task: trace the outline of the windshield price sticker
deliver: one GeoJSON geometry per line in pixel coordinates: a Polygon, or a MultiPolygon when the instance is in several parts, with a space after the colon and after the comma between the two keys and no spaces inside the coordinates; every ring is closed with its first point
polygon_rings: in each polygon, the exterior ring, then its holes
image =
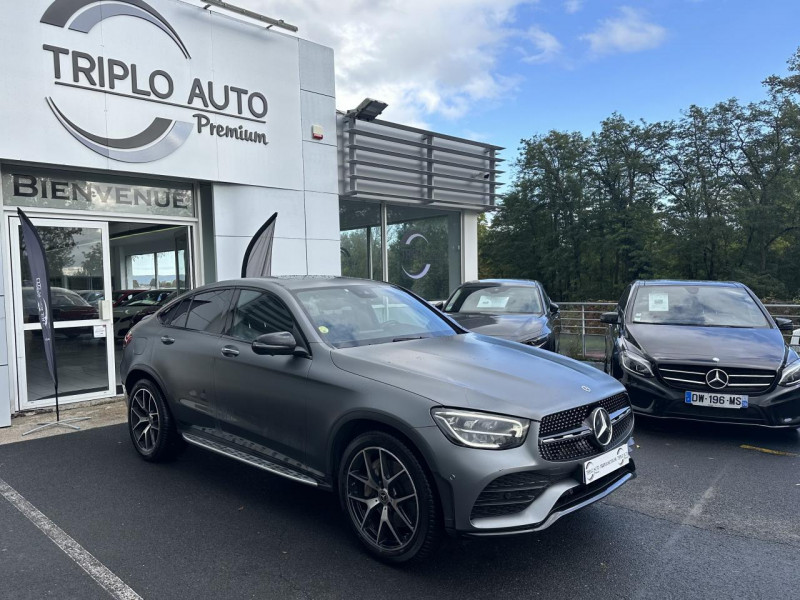
{"type": "Polygon", "coordinates": [[[739,395],[694,392],[685,391],[685,403],[688,404],[721,408],[737,409],[748,408],[749,404],[749,395],[739,395]]]}
{"type": "Polygon", "coordinates": [[[477,304],[477,308],[505,308],[509,300],[508,296],[500,297],[502,296],[487,296],[483,295],[485,296],[481,296],[477,304]]]}
{"type": "Polygon", "coordinates": [[[649,293],[649,312],[666,312],[669,310],[668,293],[649,293]]]}

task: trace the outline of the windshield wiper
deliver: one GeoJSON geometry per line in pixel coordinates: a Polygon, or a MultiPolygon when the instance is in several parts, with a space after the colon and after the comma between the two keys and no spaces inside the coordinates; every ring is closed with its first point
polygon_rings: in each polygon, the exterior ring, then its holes
{"type": "Polygon", "coordinates": [[[408,336],[406,337],[402,337],[395,338],[391,341],[393,342],[398,342],[415,340],[424,339],[429,336],[408,336]]]}

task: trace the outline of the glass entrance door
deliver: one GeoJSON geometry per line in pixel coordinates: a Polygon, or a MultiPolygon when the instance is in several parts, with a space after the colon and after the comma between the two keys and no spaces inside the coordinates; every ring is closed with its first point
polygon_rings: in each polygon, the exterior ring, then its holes
{"type": "MultiPolygon", "coordinates": [[[[63,403],[112,396],[115,391],[114,357],[108,224],[103,222],[51,219],[33,219],[45,247],[50,277],[60,399],[63,403]]],[[[17,362],[20,408],[25,410],[54,404],[54,386],[47,367],[34,292],[18,217],[9,217],[17,362]]]]}

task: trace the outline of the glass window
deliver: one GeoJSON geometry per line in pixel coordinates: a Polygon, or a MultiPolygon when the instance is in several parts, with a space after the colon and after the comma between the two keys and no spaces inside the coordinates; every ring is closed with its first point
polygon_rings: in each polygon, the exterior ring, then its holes
{"type": "Polygon", "coordinates": [[[532,286],[492,286],[490,287],[465,287],[458,290],[446,307],[446,312],[467,313],[511,313],[540,314],[544,312],[537,288],[532,286]]]}
{"type": "Polygon", "coordinates": [[[765,328],[769,326],[767,319],[757,304],[745,289],[736,287],[690,285],[639,286],[631,311],[633,323],[730,327],[765,328]]]}
{"type": "Polygon", "coordinates": [[[406,288],[428,300],[442,300],[447,298],[452,290],[461,285],[461,213],[420,207],[388,206],[387,211],[387,245],[389,272],[388,281],[406,288]]]}
{"type": "Polygon", "coordinates": [[[175,327],[185,327],[187,316],[191,302],[191,298],[187,298],[178,303],[177,303],[163,315],[162,320],[165,324],[171,325],[175,327]]]}
{"type": "Polygon", "coordinates": [[[191,307],[187,316],[185,328],[212,333],[221,333],[233,295],[233,289],[217,289],[199,293],[192,298],[191,307]]]}
{"type": "Polygon", "coordinates": [[[367,283],[351,286],[316,288],[299,291],[295,294],[315,327],[326,341],[335,347],[341,348],[457,334],[452,326],[427,305],[401,290],[384,285],[373,285],[367,283]]]}
{"type": "Polygon", "coordinates": [[[245,289],[240,291],[239,297],[234,310],[233,320],[227,335],[250,343],[262,334],[289,331],[294,332],[294,321],[290,312],[283,302],[272,294],[245,289]]]}
{"type": "Polygon", "coordinates": [[[381,280],[383,277],[382,272],[381,243],[381,204],[358,201],[341,200],[340,205],[340,245],[342,276],[381,280]]]}

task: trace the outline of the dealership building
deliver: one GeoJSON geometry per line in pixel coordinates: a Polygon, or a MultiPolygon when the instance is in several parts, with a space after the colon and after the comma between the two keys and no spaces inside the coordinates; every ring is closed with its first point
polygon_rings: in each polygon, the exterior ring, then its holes
{"type": "Polygon", "coordinates": [[[0,46],[2,132],[0,136],[0,269],[0,426],[8,426],[12,413],[54,405],[54,396],[43,347],[35,297],[16,211],[21,207],[38,228],[46,249],[52,287],[60,398],[63,403],[101,399],[119,394],[120,340],[131,320],[112,303],[118,290],[177,290],[239,276],[244,252],[255,231],[276,211],[272,274],[346,275],[388,281],[411,289],[430,300],[445,298],[460,282],[477,277],[477,216],[494,205],[499,162],[498,147],[380,120],[381,102],[367,100],[350,111],[336,111],[333,50],[287,33],[286,24],[216,3],[185,0],[29,0],[4,6],[5,30],[0,46]]]}

